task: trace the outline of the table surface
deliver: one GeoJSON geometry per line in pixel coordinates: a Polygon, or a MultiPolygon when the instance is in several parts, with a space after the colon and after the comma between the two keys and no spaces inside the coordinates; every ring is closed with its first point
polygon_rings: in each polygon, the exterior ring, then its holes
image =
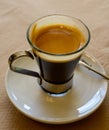
{"type": "Polygon", "coordinates": [[[26,31],[30,23],[36,19],[43,16],[51,14],[64,14],[79,18],[88,26],[91,32],[91,40],[87,50],[90,54],[97,58],[104,68],[108,76],[109,74],[109,0],[85,0],[81,1],[77,0],[33,0],[8,0],[10,1],[4,0],[0,0],[0,130],[37,130],[35,129],[42,130],[61,129],[85,130],[109,130],[109,91],[108,91],[105,99],[102,104],[93,114],[86,118],[80,121],[73,123],[62,125],[52,125],[40,123],[31,119],[27,117],[21,113],[13,106],[8,97],[5,88],[5,76],[8,66],[8,62],[7,62],[9,55],[15,52],[20,50],[24,50],[29,48],[26,38],[26,31]]]}

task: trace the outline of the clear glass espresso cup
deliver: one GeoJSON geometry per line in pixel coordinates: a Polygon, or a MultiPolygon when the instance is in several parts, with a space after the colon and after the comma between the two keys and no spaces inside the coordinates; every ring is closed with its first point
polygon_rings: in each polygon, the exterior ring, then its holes
{"type": "Polygon", "coordinates": [[[27,31],[27,39],[32,49],[32,53],[29,51],[27,51],[17,52],[11,55],[9,59],[9,64],[10,68],[12,71],[28,75],[33,76],[34,76],[39,79],[39,81],[38,79],[40,85],[43,90],[52,94],[58,94],[66,92],[73,87],[72,83],[73,81],[73,77],[75,68],[77,65],[85,49],[89,43],[90,39],[90,33],[88,27],[80,20],[79,19],[68,16],[62,15],[50,15],[41,18],[32,23],[29,27],[27,31]],[[63,25],[67,26],[74,27],[80,30],[85,39],[85,43],[82,45],[76,50],[68,53],[60,54],[51,53],[39,48],[38,46],[33,43],[32,38],[34,31],[39,31],[45,27],[50,26],[54,26],[57,25],[63,25]],[[13,62],[18,58],[20,58],[23,56],[28,56],[32,58],[32,59],[36,59],[36,61],[39,67],[40,71],[40,74],[39,72],[35,72],[14,66],[13,62]]]}

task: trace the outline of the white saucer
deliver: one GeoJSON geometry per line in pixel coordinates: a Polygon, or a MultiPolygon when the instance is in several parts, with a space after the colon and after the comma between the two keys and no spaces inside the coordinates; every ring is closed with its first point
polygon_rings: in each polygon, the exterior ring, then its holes
{"type": "MultiPolygon", "coordinates": [[[[16,73],[8,69],[5,80],[6,88],[8,95],[11,101],[18,110],[19,110],[27,116],[35,120],[46,123],[53,124],[61,124],[73,122],[84,118],[88,116],[93,112],[100,106],[104,99],[106,95],[108,84],[108,82],[104,79],[96,74],[85,68],[79,65],[75,71],[74,78],[72,85],[72,89],[68,91],[65,95],[56,96],[50,95],[42,90],[40,86],[39,86],[36,78],[16,73]]],[[[29,68],[33,70],[38,70],[38,65],[37,67],[36,61],[34,61],[28,58],[22,58],[24,59],[20,59],[15,63],[19,66],[23,66],[27,68],[29,68]]],[[[83,56],[82,58],[87,61],[91,65],[100,71],[104,73],[105,73],[103,67],[99,64],[95,58],[93,60],[92,58],[87,56],[83,56]]]]}

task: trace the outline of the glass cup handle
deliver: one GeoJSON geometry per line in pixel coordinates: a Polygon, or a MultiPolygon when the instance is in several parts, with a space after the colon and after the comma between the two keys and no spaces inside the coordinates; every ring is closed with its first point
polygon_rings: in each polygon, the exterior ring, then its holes
{"type": "Polygon", "coordinates": [[[36,77],[40,79],[41,82],[41,77],[38,72],[35,72],[31,70],[29,70],[19,67],[14,66],[13,62],[17,59],[22,57],[26,57],[25,56],[30,58],[34,60],[34,57],[30,51],[21,51],[17,52],[11,55],[8,60],[9,66],[12,71],[23,74],[36,77]]]}

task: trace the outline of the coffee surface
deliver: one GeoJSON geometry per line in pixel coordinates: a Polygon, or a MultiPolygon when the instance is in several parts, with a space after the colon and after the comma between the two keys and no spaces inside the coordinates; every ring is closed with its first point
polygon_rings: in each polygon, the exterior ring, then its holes
{"type": "Polygon", "coordinates": [[[32,32],[32,34],[31,38],[34,45],[44,51],[49,53],[56,54],[64,54],[73,52],[77,50],[82,46],[83,46],[85,42],[85,38],[81,32],[78,28],[69,26],[61,25],[51,25],[53,26],[48,26],[43,28],[38,31],[37,32],[37,28],[36,31],[32,32]]]}

